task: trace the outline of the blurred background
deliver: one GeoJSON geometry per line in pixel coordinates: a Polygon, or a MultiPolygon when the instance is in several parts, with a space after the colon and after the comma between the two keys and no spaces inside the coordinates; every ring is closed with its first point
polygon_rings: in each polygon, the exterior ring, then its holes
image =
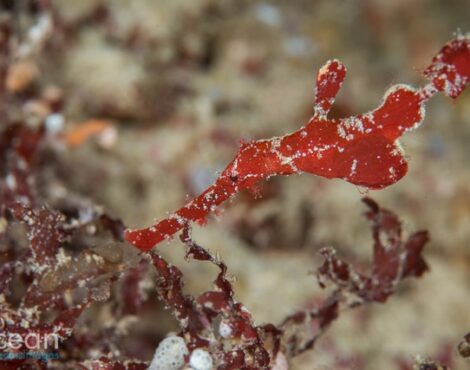
{"type": "MultiPolygon", "coordinates": [[[[107,134],[62,153],[63,179],[71,190],[86,195],[131,227],[144,227],[183,205],[186,200],[204,190],[237,152],[241,140],[266,138],[291,132],[307,122],[312,113],[315,72],[329,59],[338,58],[348,67],[348,75],[331,114],[336,117],[349,116],[375,108],[386,90],[395,83],[407,83],[417,87],[425,82],[421,73],[441,46],[458,32],[470,32],[470,2],[465,0],[383,0],[259,1],[237,0],[100,0],[58,1],[50,1],[55,25],[45,50],[26,62],[31,75],[28,84],[48,86],[63,97],[62,117],[66,127],[76,127],[91,120],[106,122],[107,134]]],[[[292,360],[290,370],[316,369],[407,369],[416,354],[434,358],[458,370],[468,369],[468,363],[458,357],[455,346],[470,328],[470,171],[470,93],[469,89],[454,102],[440,95],[429,102],[425,122],[417,131],[407,134],[402,141],[410,163],[408,176],[386,190],[369,192],[339,180],[328,180],[308,175],[272,179],[260,187],[259,194],[240,193],[202,228],[195,226],[194,239],[222,257],[235,279],[236,297],[245,304],[258,322],[278,322],[300,307],[306,307],[323,294],[310,274],[321,261],[317,252],[322,246],[335,245],[342,257],[363,264],[370,258],[372,243],[360,200],[366,194],[402,217],[406,234],[422,228],[430,231],[431,241],[425,254],[432,270],[421,279],[408,282],[384,305],[375,305],[342,314],[313,351],[292,360]]],[[[179,240],[160,246],[160,251],[186,273],[187,291],[195,293],[209,289],[216,270],[201,263],[185,263],[179,240]]],[[[176,322],[153,299],[132,329],[156,342],[170,330],[177,329],[176,322]]],[[[17,13],[17,32],[21,33],[34,11],[14,0],[2,2],[3,10],[17,13]]],[[[144,359],[150,359],[155,347],[139,348],[144,359]]]]}

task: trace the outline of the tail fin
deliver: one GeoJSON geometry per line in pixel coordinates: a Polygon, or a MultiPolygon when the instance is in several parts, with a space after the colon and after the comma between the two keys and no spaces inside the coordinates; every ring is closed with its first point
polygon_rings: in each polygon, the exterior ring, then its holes
{"type": "Polygon", "coordinates": [[[445,94],[445,95],[454,99],[460,95],[470,81],[470,34],[461,35],[446,44],[433,59],[431,65],[424,71],[424,75],[429,79],[433,87],[445,94]]]}

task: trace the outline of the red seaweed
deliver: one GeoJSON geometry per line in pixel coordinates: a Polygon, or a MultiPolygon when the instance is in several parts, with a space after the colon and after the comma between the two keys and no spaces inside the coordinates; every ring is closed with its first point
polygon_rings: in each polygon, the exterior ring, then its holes
{"type": "Polygon", "coordinates": [[[317,304],[307,309],[297,311],[285,318],[279,325],[267,324],[259,326],[254,324],[251,315],[241,303],[235,301],[233,286],[227,276],[227,268],[225,263],[214,257],[205,249],[194,242],[190,235],[188,226],[184,228],[181,239],[186,247],[186,258],[209,262],[216,265],[220,271],[214,283],[216,289],[206,291],[195,297],[184,293],[184,277],[181,271],[154,252],[147,253],[158,273],[157,288],[159,295],[180,323],[180,335],[185,338],[189,349],[207,348],[218,365],[217,370],[242,369],[268,369],[280,351],[291,358],[313,348],[317,341],[340,315],[342,311],[373,303],[383,303],[395,292],[397,287],[404,280],[411,277],[419,278],[429,268],[421,253],[428,241],[427,233],[423,231],[414,232],[406,239],[402,236],[401,222],[395,214],[388,210],[380,208],[376,202],[369,198],[364,198],[364,203],[369,207],[365,215],[370,222],[373,239],[373,253],[371,275],[361,274],[351,265],[339,259],[332,248],[325,248],[320,251],[325,260],[316,273],[319,285],[323,288],[332,287],[329,294],[317,304]]]}
{"type": "Polygon", "coordinates": [[[212,354],[220,363],[219,370],[242,369],[265,369],[276,355],[279,349],[280,330],[271,324],[256,326],[253,322],[251,315],[243,305],[235,300],[232,284],[227,277],[227,269],[226,265],[192,240],[188,228],[184,229],[181,239],[187,248],[186,257],[215,264],[220,271],[214,283],[216,289],[204,292],[197,297],[183,294],[183,274],[176,266],[172,266],[156,253],[149,254],[158,274],[157,288],[160,296],[166,304],[174,313],[181,326],[181,333],[187,340],[189,349],[209,347],[212,354]]]}
{"type": "Polygon", "coordinates": [[[302,330],[295,330],[288,340],[287,351],[292,357],[312,348],[316,342],[343,310],[355,308],[369,303],[383,303],[395,292],[398,285],[405,279],[411,277],[418,278],[429,269],[421,253],[428,241],[427,231],[418,231],[412,234],[405,240],[402,235],[401,223],[397,216],[389,210],[380,208],[376,202],[369,198],[363,198],[364,203],[369,207],[366,216],[371,224],[373,240],[373,254],[371,272],[369,276],[359,272],[350,264],[339,259],[334,248],[321,248],[320,253],[324,259],[323,263],[317,270],[316,276],[321,287],[333,286],[332,292],[326,297],[322,303],[308,310],[299,311],[287,317],[280,327],[285,331],[289,326],[302,327],[306,328],[307,333],[302,334],[302,330]],[[318,329],[311,334],[312,324],[318,329]]]}

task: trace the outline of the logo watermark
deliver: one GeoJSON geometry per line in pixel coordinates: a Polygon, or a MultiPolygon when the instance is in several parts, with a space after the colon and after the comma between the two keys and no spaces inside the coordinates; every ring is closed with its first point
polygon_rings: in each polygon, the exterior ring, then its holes
{"type": "Polygon", "coordinates": [[[57,352],[59,349],[59,335],[55,333],[36,331],[31,331],[25,330],[25,333],[13,332],[8,332],[4,331],[6,324],[5,319],[0,316],[0,360],[41,360],[45,361],[60,358],[57,352]]]}
{"type": "Polygon", "coordinates": [[[40,360],[42,361],[55,360],[59,359],[59,354],[56,352],[2,352],[0,355],[0,360],[40,360]]]}

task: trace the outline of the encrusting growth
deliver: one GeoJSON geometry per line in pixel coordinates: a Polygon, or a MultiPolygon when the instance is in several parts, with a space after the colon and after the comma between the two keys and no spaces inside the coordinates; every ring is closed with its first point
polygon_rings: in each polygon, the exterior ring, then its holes
{"type": "Polygon", "coordinates": [[[425,115],[424,103],[439,91],[454,99],[462,92],[470,80],[470,36],[459,36],[447,43],[433,59],[431,64],[424,72],[430,83],[416,90],[408,85],[395,85],[387,91],[380,106],[373,111],[348,118],[329,119],[328,114],[346,75],[346,67],[338,60],[328,61],[317,73],[314,114],[306,126],[290,134],[280,137],[243,143],[235,158],[208,189],[167,218],[148,228],[126,231],[125,238],[136,247],[145,252],[163,240],[172,236],[190,222],[201,222],[219,205],[243,189],[253,188],[259,181],[278,175],[291,175],[305,172],[328,178],[339,178],[370,189],[379,189],[394,184],[407,173],[407,163],[398,141],[403,134],[419,126],[425,115]]]}

